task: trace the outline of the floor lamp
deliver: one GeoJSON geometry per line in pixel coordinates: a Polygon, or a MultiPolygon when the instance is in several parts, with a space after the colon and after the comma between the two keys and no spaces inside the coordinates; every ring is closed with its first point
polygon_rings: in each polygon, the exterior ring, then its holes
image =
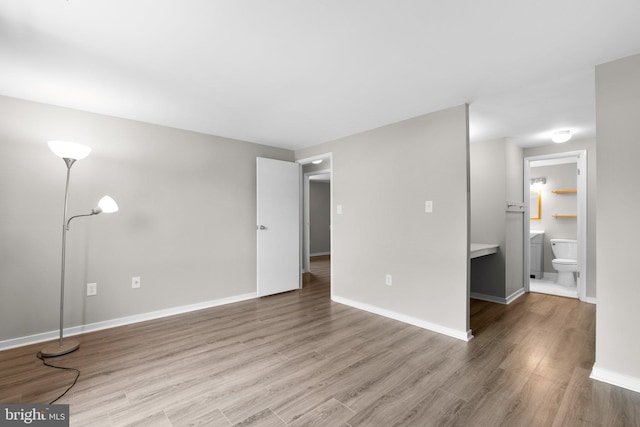
{"type": "Polygon", "coordinates": [[[61,263],[60,308],[59,340],[45,347],[41,352],[42,357],[53,357],[63,355],[74,351],[79,348],[79,342],[75,340],[63,340],[63,333],[64,293],[65,283],[65,266],[66,244],[66,232],[68,231],[71,220],[78,217],[95,215],[103,212],[108,213],[115,212],[119,209],[116,203],[110,196],[105,196],[99,201],[98,206],[93,209],[87,214],[75,215],[67,219],[68,192],[71,166],[78,160],[85,158],[92,150],[88,147],[74,142],[60,141],[48,141],[49,148],[57,155],[63,159],[67,167],[66,184],[65,188],[64,209],[62,228],[62,259],[61,263]]]}

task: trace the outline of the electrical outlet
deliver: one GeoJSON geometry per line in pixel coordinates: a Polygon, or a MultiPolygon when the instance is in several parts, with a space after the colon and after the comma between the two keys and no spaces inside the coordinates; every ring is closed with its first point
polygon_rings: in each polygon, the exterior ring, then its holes
{"type": "Polygon", "coordinates": [[[425,201],[425,213],[432,213],[433,211],[433,201],[425,201]]]}
{"type": "Polygon", "coordinates": [[[87,284],[87,296],[92,296],[97,295],[97,283],[91,283],[87,284]]]}
{"type": "Polygon", "coordinates": [[[385,282],[387,286],[392,286],[392,276],[391,274],[387,274],[386,277],[385,282]]]}
{"type": "Polygon", "coordinates": [[[138,275],[137,277],[132,277],[132,283],[131,281],[132,288],[140,288],[141,284],[141,279],[138,275]]]}

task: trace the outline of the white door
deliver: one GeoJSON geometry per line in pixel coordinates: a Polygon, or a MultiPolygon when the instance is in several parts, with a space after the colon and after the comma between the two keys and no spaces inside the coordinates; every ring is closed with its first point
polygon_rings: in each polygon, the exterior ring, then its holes
{"type": "Polygon", "coordinates": [[[300,266],[300,165],[296,163],[257,157],[257,295],[260,297],[300,288],[301,273],[300,266]]]}

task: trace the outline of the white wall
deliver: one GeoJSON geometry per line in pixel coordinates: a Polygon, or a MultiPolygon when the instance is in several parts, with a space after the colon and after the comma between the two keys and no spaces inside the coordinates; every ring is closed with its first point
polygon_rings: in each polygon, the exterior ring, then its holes
{"type": "Polygon", "coordinates": [[[0,341],[56,330],[58,326],[61,229],[66,166],[46,147],[49,139],[66,139],[84,143],[93,149],[90,156],[76,163],[72,169],[69,214],[87,213],[103,194],[110,194],[120,205],[120,212],[73,220],[68,238],[65,328],[185,305],[256,293],[256,185],[255,168],[257,156],[294,160],[291,151],[4,97],[0,97],[0,156],[4,160],[0,172],[0,293],[0,341]],[[98,295],[86,298],[85,284],[97,281],[98,295]],[[141,276],[142,287],[136,291],[131,288],[131,276],[141,276]]]}
{"type": "Polygon", "coordinates": [[[296,152],[297,159],[333,152],[333,174],[332,178],[334,211],[332,252],[333,270],[333,299],[395,317],[462,338],[466,337],[468,328],[468,129],[468,114],[466,104],[376,129],[296,152]],[[424,207],[426,200],[433,201],[434,212],[426,215],[424,207]],[[392,274],[393,286],[385,285],[385,274],[392,274]],[[342,215],[337,214],[337,204],[342,207],[342,215]]]}
{"type": "Polygon", "coordinates": [[[598,162],[597,237],[597,273],[598,301],[596,319],[596,360],[592,376],[633,389],[640,392],[640,342],[637,338],[640,319],[638,304],[640,300],[640,288],[637,271],[638,245],[640,241],[640,229],[637,225],[640,202],[638,195],[640,144],[640,54],[596,67],[597,143],[598,162]]]}

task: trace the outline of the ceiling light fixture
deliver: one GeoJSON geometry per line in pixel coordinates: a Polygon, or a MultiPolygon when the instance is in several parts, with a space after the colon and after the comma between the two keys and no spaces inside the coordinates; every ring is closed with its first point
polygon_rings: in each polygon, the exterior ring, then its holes
{"type": "Polygon", "coordinates": [[[317,159],[319,160],[314,160],[310,163],[317,165],[317,164],[321,164],[323,161],[323,159],[317,159]]]}
{"type": "Polygon", "coordinates": [[[571,139],[572,135],[570,130],[561,130],[563,131],[558,131],[553,133],[551,138],[554,143],[563,143],[568,141],[571,139]]]}

